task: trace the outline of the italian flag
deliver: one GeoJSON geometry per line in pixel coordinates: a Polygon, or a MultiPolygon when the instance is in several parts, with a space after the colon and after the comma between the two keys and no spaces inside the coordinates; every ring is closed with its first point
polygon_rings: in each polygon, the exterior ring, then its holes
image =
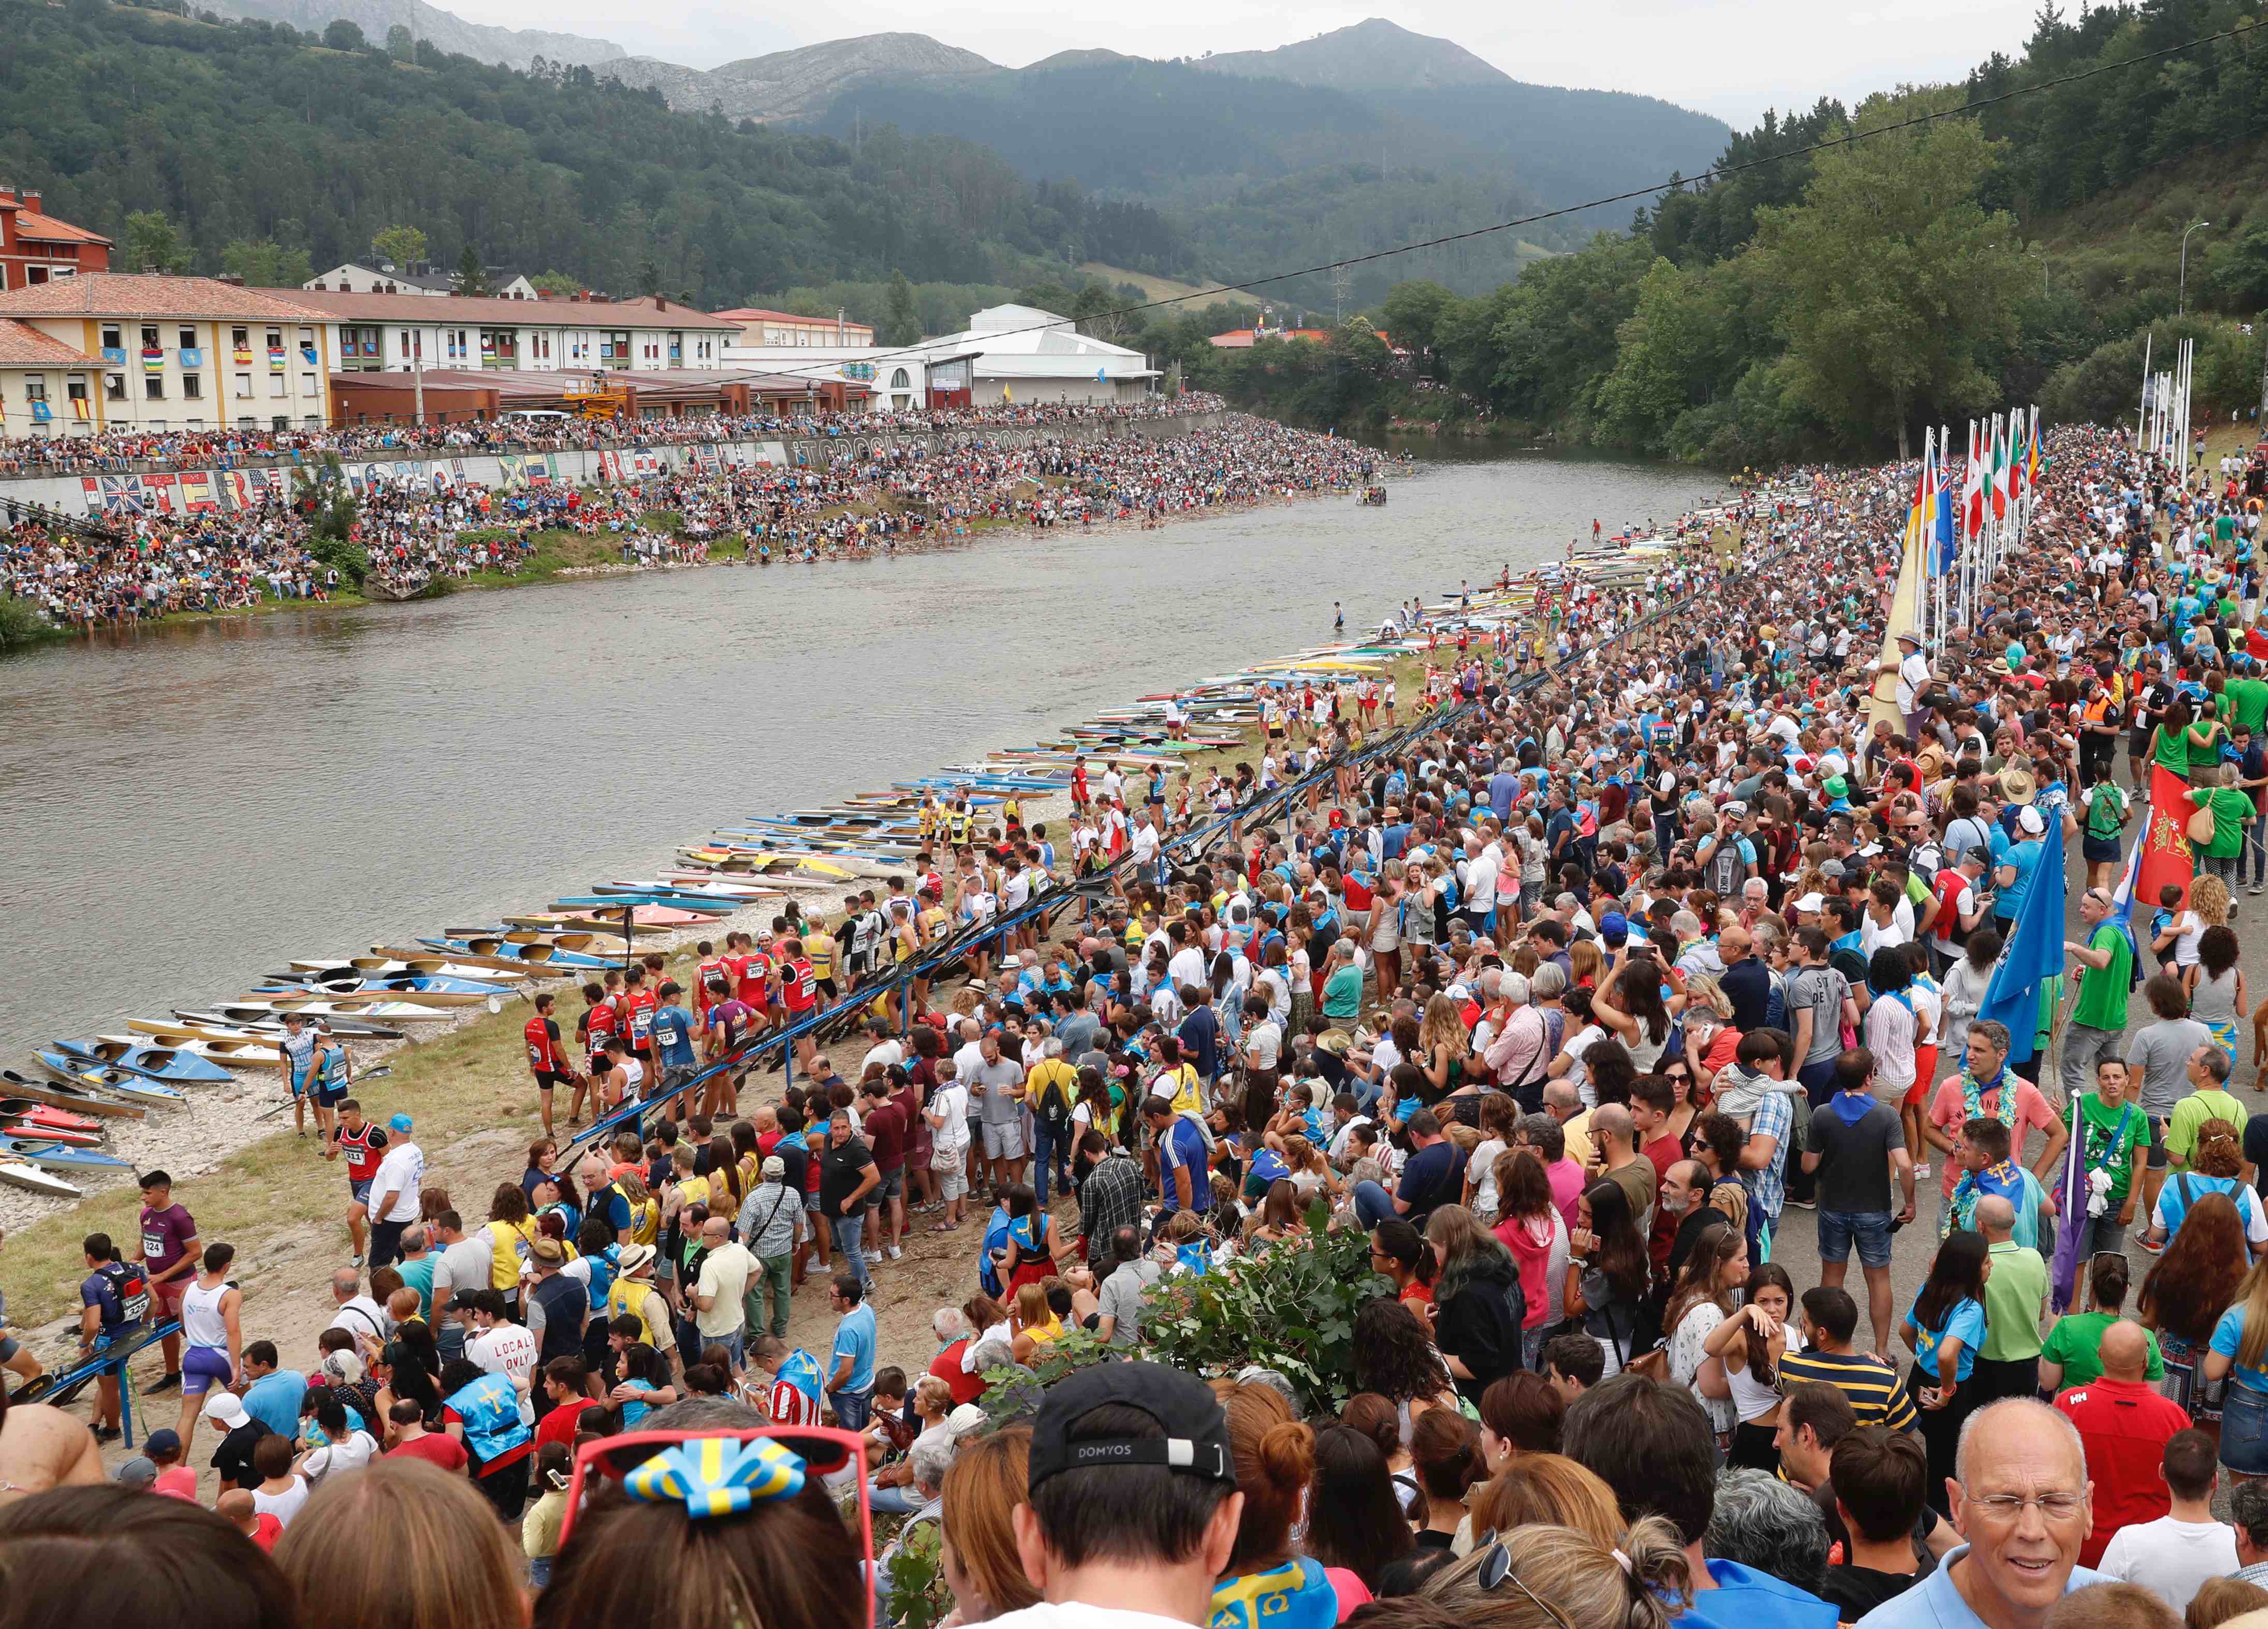
{"type": "Polygon", "coordinates": [[[1962,491],[1962,530],[1965,536],[1973,538],[1981,535],[1984,527],[1984,467],[1979,453],[1977,423],[1972,419],[1970,430],[1970,447],[1962,491]]]}
{"type": "Polygon", "coordinates": [[[2009,506],[2009,488],[2012,462],[2009,453],[2007,427],[1998,420],[1997,416],[1992,440],[1991,493],[1993,515],[1996,520],[2005,519],[2009,506]]]}

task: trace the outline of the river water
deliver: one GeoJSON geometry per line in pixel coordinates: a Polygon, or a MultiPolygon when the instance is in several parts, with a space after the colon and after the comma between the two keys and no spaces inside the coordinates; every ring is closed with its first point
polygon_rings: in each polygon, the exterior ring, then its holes
{"type": "Polygon", "coordinates": [[[318,609],[170,628],[0,659],[0,1056],[233,993],[291,957],[358,954],[653,870],[681,843],[747,815],[821,803],[1031,740],[1135,697],[1329,640],[1335,599],[1357,632],[1410,594],[1432,598],[1558,555],[1593,520],[1669,520],[1715,485],[1698,475],[1640,465],[1519,456],[1429,460],[1377,510],[1340,497],[1091,539],[1061,532],[865,564],[646,573],[394,606],[318,609]]]}

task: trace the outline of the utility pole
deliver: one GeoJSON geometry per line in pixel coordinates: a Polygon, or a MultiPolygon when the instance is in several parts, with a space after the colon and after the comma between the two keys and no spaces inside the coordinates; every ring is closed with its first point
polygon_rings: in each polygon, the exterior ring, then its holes
{"type": "Polygon", "coordinates": [[[2181,254],[2177,302],[2177,316],[2185,314],[2186,243],[2189,235],[2196,230],[2210,228],[2213,223],[2201,219],[2191,224],[2183,232],[2181,241],[2181,254]]]}
{"type": "MultiPolygon", "coordinates": [[[[2268,343],[2264,343],[2261,409],[2256,426],[2256,433],[2262,430],[2268,430],[2268,343]]],[[[2256,324],[2256,330],[2264,336],[2268,336],[2268,313],[2264,313],[2256,324]]]]}

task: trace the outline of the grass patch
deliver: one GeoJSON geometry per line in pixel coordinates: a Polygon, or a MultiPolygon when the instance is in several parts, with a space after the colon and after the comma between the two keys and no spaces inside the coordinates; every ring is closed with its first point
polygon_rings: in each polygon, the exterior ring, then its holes
{"type": "MultiPolygon", "coordinates": [[[[397,1047],[388,1059],[394,1072],[354,1090],[370,1117],[381,1122],[398,1111],[414,1117],[414,1137],[428,1158],[427,1190],[444,1183],[468,1220],[486,1217],[495,1184],[518,1176],[520,1148],[497,1149],[490,1139],[470,1153],[454,1152],[466,1139],[504,1129],[512,1145],[541,1132],[536,1097],[526,1065],[521,1029],[533,1009],[514,996],[503,1008],[431,1041],[397,1047]]],[[[225,1157],[216,1169],[192,1177],[177,1170],[176,1198],[191,1210],[205,1242],[226,1241],[238,1247],[239,1264],[257,1274],[261,1249],[315,1227],[343,1263],[344,1167],[319,1159],[312,1128],[306,1139],[294,1135],[287,1108],[262,1124],[277,1128],[225,1157]]],[[[11,1322],[32,1327],[74,1310],[85,1270],[79,1244],[93,1230],[130,1242],[138,1226],[139,1192],[129,1183],[92,1192],[79,1204],[9,1234],[0,1264],[9,1277],[11,1322]]],[[[282,1095],[271,1072],[248,1071],[239,1078],[249,1089],[246,1117],[261,1115],[282,1095]]],[[[565,992],[571,982],[552,979],[530,988],[565,992]]],[[[567,1102],[563,1094],[556,1109],[563,1139],[567,1102]]],[[[689,947],[672,962],[694,960],[689,947]]],[[[563,993],[563,1006],[580,1006],[563,993]]]]}

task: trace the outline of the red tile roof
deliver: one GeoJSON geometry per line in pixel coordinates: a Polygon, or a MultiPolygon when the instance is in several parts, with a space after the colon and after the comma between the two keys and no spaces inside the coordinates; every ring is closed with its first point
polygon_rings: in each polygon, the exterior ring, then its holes
{"type": "MultiPolygon", "coordinates": [[[[836,326],[836,320],[827,317],[805,315],[759,308],[737,308],[711,313],[715,317],[740,324],[755,321],[776,321],[803,326],[836,326]]],[[[842,326],[847,329],[854,328],[863,332],[872,333],[872,326],[854,321],[844,321],[842,326]]]]}
{"type": "Polygon", "coordinates": [[[582,303],[556,299],[538,301],[450,295],[350,293],[295,289],[285,291],[258,291],[315,308],[332,321],[516,327],[706,330],[734,330],[740,324],[705,313],[693,306],[672,302],[665,308],[652,297],[582,303]]]}
{"type": "Polygon", "coordinates": [[[113,246],[113,240],[93,232],[33,210],[18,209],[15,213],[16,232],[19,238],[44,241],[79,242],[113,246]]]}
{"type": "Polygon", "coordinates": [[[0,318],[0,366],[40,366],[58,365],[86,367],[95,365],[94,358],[18,321],[0,318]]]}
{"type": "Polygon", "coordinates": [[[0,317],[111,316],[130,318],[276,321],[306,323],[322,321],[326,313],[275,291],[249,289],[204,277],[102,272],[80,274],[0,293],[0,317]]]}

